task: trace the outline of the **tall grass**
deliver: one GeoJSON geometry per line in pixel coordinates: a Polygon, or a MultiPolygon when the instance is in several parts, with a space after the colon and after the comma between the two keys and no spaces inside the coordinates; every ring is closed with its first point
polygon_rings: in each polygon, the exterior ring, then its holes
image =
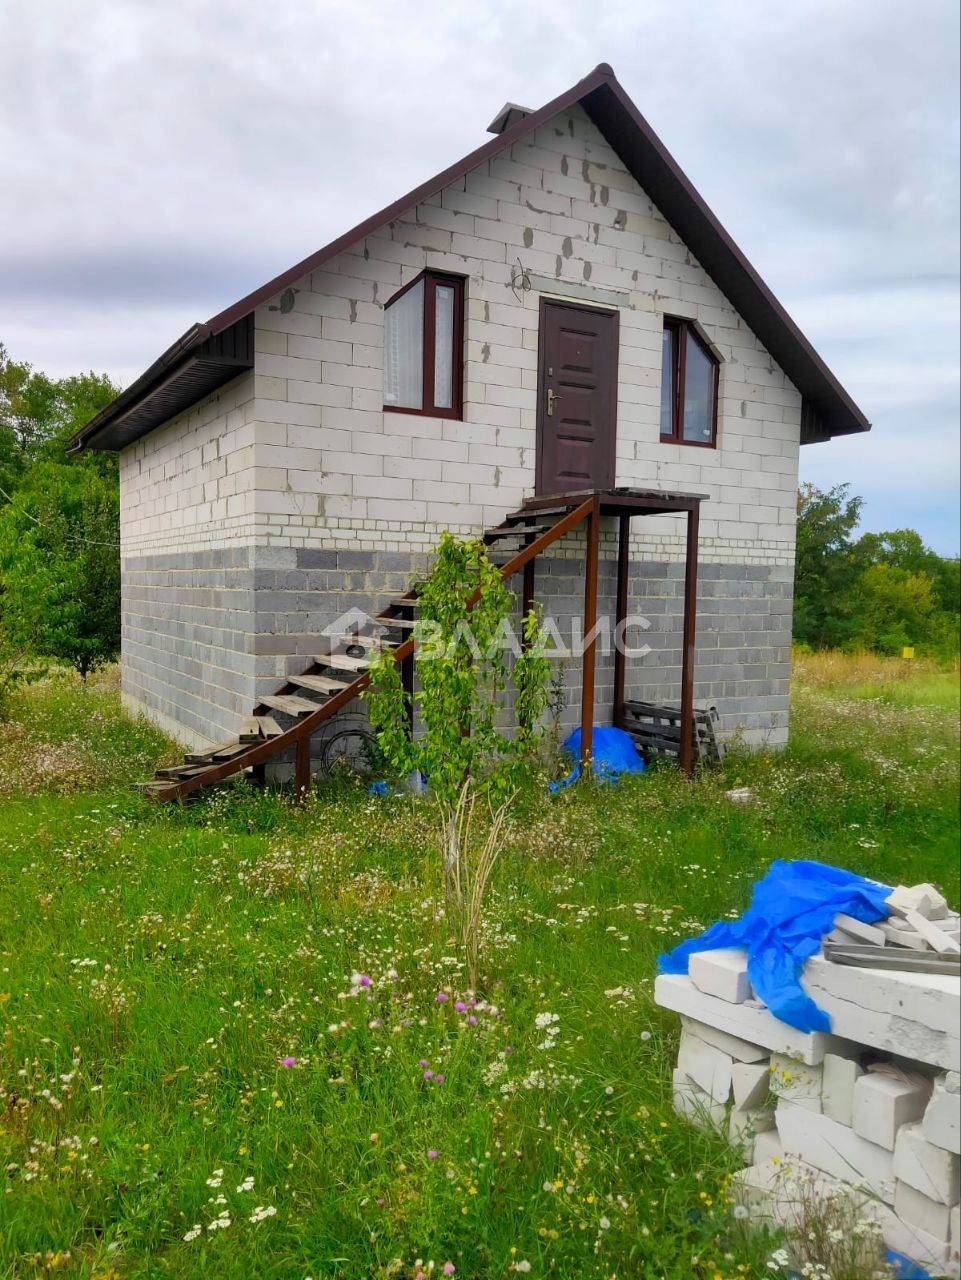
{"type": "Polygon", "coordinates": [[[957,718],[954,709],[850,696],[851,685],[799,677],[790,749],[782,754],[735,755],[690,783],[669,770],[550,797],[538,779],[520,797],[492,874],[478,989],[471,993],[451,939],[424,804],[403,796],[380,801],[344,781],[318,788],[305,810],[278,794],[227,787],[182,810],[154,808],[127,787],[174,751],[153,729],[123,717],[109,678],[87,690],[61,676],[18,694],[17,718],[0,745],[0,1166],[0,1277],[219,1277],[228,1280],[439,1276],[447,1264],[461,1280],[516,1276],[730,1280],[764,1276],[776,1240],[748,1235],[727,1201],[734,1156],[724,1143],[677,1120],[669,1100],[677,1021],[652,1004],[657,953],[748,902],[752,884],[774,857],[815,856],[888,881],[934,880],[958,903],[957,718]],[[755,789],[755,806],[730,805],[724,791],[741,783],[755,789]]]}

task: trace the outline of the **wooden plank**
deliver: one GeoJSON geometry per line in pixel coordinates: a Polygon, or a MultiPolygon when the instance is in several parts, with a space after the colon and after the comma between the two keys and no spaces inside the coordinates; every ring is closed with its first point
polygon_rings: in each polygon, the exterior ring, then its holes
{"type": "Polygon", "coordinates": [[[225,749],[236,744],[237,738],[232,739],[217,746],[213,746],[203,750],[185,753],[184,758],[185,764],[197,764],[209,762],[213,757],[215,753],[225,749]]]}
{"type": "Polygon", "coordinates": [[[356,672],[366,671],[370,662],[369,657],[352,657],[342,654],[333,654],[316,658],[317,662],[332,669],[356,672]]]}
{"type": "MultiPolygon", "coordinates": [[[[316,692],[330,694],[346,688],[348,682],[340,681],[333,678],[312,674],[291,676],[287,682],[316,692]]],[[[327,657],[314,659],[316,661],[326,663],[327,657]]]]}
{"type": "Polygon", "coordinates": [[[251,743],[247,742],[236,742],[214,753],[213,758],[216,761],[230,760],[244,753],[250,749],[251,743]]]}
{"type": "Polygon", "coordinates": [[[280,736],[283,730],[274,718],[269,716],[256,717],[261,735],[265,738],[271,738],[280,736]]]}
{"type": "Polygon", "coordinates": [[[256,717],[252,717],[244,720],[241,726],[239,736],[239,741],[244,742],[251,742],[258,741],[261,735],[259,723],[256,717]]]}
{"type": "Polygon", "coordinates": [[[292,716],[298,716],[317,711],[321,704],[293,695],[271,695],[260,698],[263,704],[292,716]]]}
{"type": "Polygon", "coordinates": [[[412,619],[385,616],[382,614],[377,616],[374,620],[379,623],[391,629],[408,630],[412,630],[417,625],[417,621],[412,619]]]}

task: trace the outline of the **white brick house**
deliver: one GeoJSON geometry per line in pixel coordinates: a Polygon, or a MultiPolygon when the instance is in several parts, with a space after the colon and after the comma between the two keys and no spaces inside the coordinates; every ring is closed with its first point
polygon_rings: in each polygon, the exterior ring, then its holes
{"type": "MultiPolygon", "coordinates": [[[[696,697],[717,704],[725,727],[758,742],[785,742],[799,446],[869,428],[865,419],[701,200],[604,64],[538,112],[505,107],[486,145],[184,337],[76,437],[74,447],[120,450],[123,572],[123,687],[125,700],[191,745],[233,733],[261,697],[316,650],[318,631],[351,604],[364,607],[404,589],[443,529],[476,534],[535,494],[632,487],[701,493],[696,697]],[[585,381],[556,379],[583,358],[583,346],[568,360],[564,343],[575,329],[592,352],[585,381]]],[[[678,696],[683,530],[669,514],[636,524],[631,533],[632,599],[651,622],[651,655],[627,674],[632,695],[663,700],[678,696]]],[[[557,551],[548,584],[572,595],[584,573],[578,540],[571,536],[557,551]]],[[[604,542],[600,596],[610,589],[611,543],[604,542]]],[[[601,670],[596,717],[610,719],[610,709],[601,670]]]]}

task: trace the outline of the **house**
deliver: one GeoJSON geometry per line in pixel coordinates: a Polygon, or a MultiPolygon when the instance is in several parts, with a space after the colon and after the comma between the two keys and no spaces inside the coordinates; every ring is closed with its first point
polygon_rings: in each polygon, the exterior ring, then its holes
{"type": "MultiPolygon", "coordinates": [[[[233,734],[281,681],[305,669],[326,626],[350,608],[372,609],[408,590],[443,529],[474,535],[520,509],[566,511],[589,494],[597,500],[599,610],[612,609],[621,533],[622,606],[646,618],[649,653],[616,672],[614,659],[599,659],[594,690],[594,717],[610,721],[615,695],[665,702],[681,697],[682,655],[694,656],[694,629],[681,635],[685,577],[693,589],[687,534],[694,533],[697,585],[695,697],[719,708],[722,729],[756,743],[786,742],[799,446],[870,428],[865,418],[704,203],[606,65],[602,65],[538,111],[507,105],[490,126],[491,141],[203,324],[196,324],[75,437],[72,448],[120,451],[123,580],[122,686],[125,703],[197,749],[233,734]]],[[[536,594],[555,617],[580,612],[585,572],[584,529],[574,529],[544,555],[536,594]]]]}

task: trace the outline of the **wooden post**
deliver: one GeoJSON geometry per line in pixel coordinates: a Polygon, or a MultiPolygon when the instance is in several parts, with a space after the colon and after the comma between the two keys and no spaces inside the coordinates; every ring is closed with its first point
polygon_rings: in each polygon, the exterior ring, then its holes
{"type": "Polygon", "coordinates": [[[522,601],[522,618],[526,617],[534,603],[535,585],[535,560],[531,559],[524,567],[523,572],[522,601]]]}
{"type": "Polygon", "coordinates": [[[308,798],[310,786],[310,734],[305,734],[297,739],[295,761],[295,790],[298,801],[303,802],[308,798]]]}
{"type": "Polygon", "coordinates": [[[693,714],[697,600],[697,577],[699,506],[695,503],[687,513],[687,526],[681,680],[680,766],[684,773],[690,775],[693,769],[693,714]]]}
{"type": "Polygon", "coordinates": [[[616,612],[614,630],[615,643],[614,662],[612,723],[618,727],[623,727],[625,694],[626,659],[623,651],[624,637],[617,643],[618,627],[627,618],[628,595],[630,515],[626,514],[619,517],[616,604],[616,612]]]}
{"type": "Polygon", "coordinates": [[[594,704],[596,635],[592,634],[596,628],[600,524],[600,503],[595,497],[587,523],[587,548],[584,601],[583,635],[590,638],[584,646],[582,662],[581,742],[580,764],[583,774],[591,770],[594,704]]]}

